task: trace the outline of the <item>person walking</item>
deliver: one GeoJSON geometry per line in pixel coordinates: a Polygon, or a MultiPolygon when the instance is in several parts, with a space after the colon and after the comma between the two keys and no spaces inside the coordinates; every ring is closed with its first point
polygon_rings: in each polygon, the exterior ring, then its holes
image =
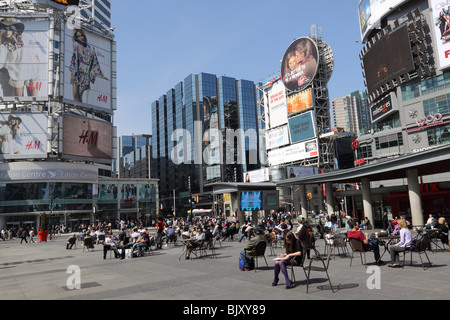
{"type": "Polygon", "coordinates": [[[28,231],[25,227],[25,229],[22,229],[21,236],[20,234],[21,242],[20,241],[21,245],[25,239],[26,244],[27,243],[28,243],[27,239],[28,235],[28,231]]]}

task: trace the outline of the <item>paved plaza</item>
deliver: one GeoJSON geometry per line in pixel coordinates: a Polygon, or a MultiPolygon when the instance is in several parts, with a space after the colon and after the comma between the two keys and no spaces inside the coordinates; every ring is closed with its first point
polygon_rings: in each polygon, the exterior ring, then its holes
{"type": "MultiPolygon", "coordinates": [[[[104,260],[102,246],[95,246],[94,252],[84,252],[82,247],[70,250],[66,249],[67,234],[39,244],[38,237],[36,243],[20,244],[20,240],[0,241],[0,276],[1,300],[177,300],[186,301],[187,308],[195,301],[216,300],[223,301],[294,300],[405,300],[413,299],[430,300],[450,299],[450,281],[448,281],[450,251],[427,252],[433,267],[423,269],[418,254],[413,254],[413,266],[409,265],[409,255],[404,269],[394,269],[387,266],[390,257],[387,252],[383,257],[384,265],[377,268],[374,263],[373,252],[366,253],[368,265],[366,270],[357,253],[350,268],[350,258],[343,255],[332,256],[328,272],[336,292],[332,292],[325,273],[312,272],[309,294],[306,293],[306,278],[301,268],[295,268],[296,288],[285,290],[284,279],[281,274],[279,286],[271,287],[274,261],[269,249],[266,250],[267,268],[263,259],[258,259],[259,267],[256,271],[238,271],[238,256],[246,242],[240,243],[236,240],[222,242],[222,246],[217,249],[217,259],[211,256],[189,260],[179,259],[183,245],[170,245],[154,251],[154,255],[122,260],[113,258],[104,260]],[[71,278],[74,274],[72,270],[79,270],[81,289],[70,288],[71,278]]],[[[324,240],[318,239],[316,246],[323,255],[324,249],[324,240]]],[[[280,248],[276,248],[276,253],[284,251],[280,248]]]]}

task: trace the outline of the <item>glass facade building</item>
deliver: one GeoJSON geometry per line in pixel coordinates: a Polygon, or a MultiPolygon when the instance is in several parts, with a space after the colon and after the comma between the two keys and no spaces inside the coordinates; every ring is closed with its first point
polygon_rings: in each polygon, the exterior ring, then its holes
{"type": "Polygon", "coordinates": [[[224,76],[220,77],[206,73],[190,75],[152,103],[152,155],[151,166],[152,178],[160,179],[161,208],[163,212],[168,213],[173,209],[173,196],[175,191],[178,211],[189,207],[189,194],[202,194],[210,192],[208,184],[219,181],[230,182],[242,182],[244,172],[259,168],[261,163],[259,149],[260,143],[256,89],[253,82],[224,76]]]}

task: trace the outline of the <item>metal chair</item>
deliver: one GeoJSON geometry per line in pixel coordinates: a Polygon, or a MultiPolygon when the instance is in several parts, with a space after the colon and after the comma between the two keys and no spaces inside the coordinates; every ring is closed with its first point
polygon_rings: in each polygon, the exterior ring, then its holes
{"type": "MultiPolygon", "coordinates": [[[[305,269],[304,267],[304,263],[306,255],[304,254],[304,250],[302,253],[301,260],[301,264],[299,265],[286,265],[286,269],[291,270],[291,277],[290,277],[293,283],[297,282],[296,281],[294,269],[296,267],[301,267],[303,270],[305,274],[305,278],[307,278],[307,274],[305,269]]],[[[312,249],[314,248],[310,248],[308,249],[312,249]]]]}
{"type": "Polygon", "coordinates": [[[419,238],[413,240],[413,245],[406,250],[404,251],[403,260],[403,267],[405,266],[405,262],[406,256],[409,251],[410,255],[410,264],[412,267],[412,256],[413,252],[418,253],[420,258],[423,269],[425,270],[425,267],[424,262],[422,258],[422,254],[426,254],[425,255],[431,268],[432,264],[426,252],[426,251],[431,245],[431,241],[429,233],[425,234],[420,238],[419,238]]]}
{"type": "MultiPolygon", "coordinates": [[[[347,246],[347,238],[345,234],[336,234],[334,237],[333,246],[336,250],[337,249],[339,255],[341,254],[340,251],[340,249],[342,249],[345,255],[350,255],[347,246]]],[[[334,258],[335,260],[336,255],[335,253],[334,258]]]]}
{"type": "Polygon", "coordinates": [[[309,291],[310,275],[311,271],[318,272],[324,272],[328,275],[327,276],[331,289],[333,293],[335,292],[333,287],[328,273],[330,258],[334,248],[332,247],[331,247],[328,253],[327,258],[326,260],[321,257],[319,252],[315,249],[311,249],[315,251],[315,256],[310,259],[310,262],[308,266],[303,269],[308,270],[307,277],[307,293],[309,293],[309,291]],[[323,266],[316,266],[312,265],[312,264],[317,261],[321,262],[323,266]]]}
{"type": "Polygon", "coordinates": [[[362,241],[358,239],[353,238],[349,238],[350,247],[352,248],[352,252],[350,264],[350,268],[352,265],[352,261],[354,256],[354,252],[358,252],[360,253],[361,263],[365,266],[363,267],[367,268],[366,263],[366,258],[365,254],[364,245],[362,241]],[[364,256],[364,260],[363,258],[364,256]]]}
{"type": "Polygon", "coordinates": [[[217,239],[215,238],[214,238],[211,240],[206,242],[205,251],[206,256],[209,249],[211,251],[211,255],[217,259],[217,255],[215,250],[216,248],[216,243],[217,239]]]}
{"type": "Polygon", "coordinates": [[[87,249],[88,253],[90,250],[94,251],[94,239],[92,238],[85,238],[83,242],[83,251],[84,253],[86,247],[87,249]]]}
{"type": "Polygon", "coordinates": [[[259,257],[263,257],[266,263],[267,268],[269,268],[267,261],[265,257],[265,251],[267,246],[267,242],[265,241],[260,241],[260,242],[256,244],[255,248],[251,251],[245,251],[245,257],[250,257],[254,258],[255,262],[256,262],[255,267],[255,273],[258,266],[258,259],[259,257]]]}

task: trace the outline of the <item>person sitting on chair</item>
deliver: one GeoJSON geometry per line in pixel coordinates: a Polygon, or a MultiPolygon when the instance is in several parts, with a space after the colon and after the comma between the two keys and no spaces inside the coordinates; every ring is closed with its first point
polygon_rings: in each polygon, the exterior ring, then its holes
{"type": "Polygon", "coordinates": [[[74,234],[70,237],[69,237],[67,242],[66,249],[72,249],[72,248],[76,241],[76,235],[74,234]]]}
{"type": "Polygon", "coordinates": [[[400,219],[399,221],[398,219],[398,224],[401,229],[400,232],[400,242],[390,247],[391,262],[392,263],[387,266],[390,267],[400,267],[399,260],[399,253],[401,252],[405,252],[406,248],[410,246],[413,240],[412,235],[410,231],[407,227],[407,225],[406,220],[402,219],[400,219]]]}
{"type": "Polygon", "coordinates": [[[191,255],[192,250],[199,247],[205,239],[205,233],[203,233],[203,229],[200,225],[197,229],[194,240],[188,241],[187,244],[187,254],[185,258],[187,261],[190,257],[190,253],[191,255]]]}
{"type": "Polygon", "coordinates": [[[294,286],[288,276],[286,267],[287,265],[294,266],[299,266],[302,262],[300,241],[295,237],[294,233],[288,232],[284,240],[285,244],[284,246],[286,250],[286,254],[278,254],[276,258],[284,258],[281,260],[276,261],[274,268],[274,279],[271,286],[275,286],[278,284],[280,271],[284,275],[286,282],[286,289],[294,288],[294,286]]]}
{"type": "Polygon", "coordinates": [[[254,237],[251,239],[240,253],[240,257],[242,262],[243,262],[243,269],[240,271],[249,270],[249,265],[247,264],[246,257],[246,252],[250,252],[254,251],[254,250],[259,243],[263,241],[266,242],[264,235],[263,237],[264,230],[260,228],[255,228],[254,230],[253,228],[253,233],[254,237]]]}
{"type": "Polygon", "coordinates": [[[105,239],[105,241],[103,247],[103,259],[106,259],[106,255],[108,250],[114,250],[116,259],[117,258],[121,257],[120,256],[117,246],[114,241],[112,234],[109,234],[105,239]]]}
{"type": "Polygon", "coordinates": [[[432,238],[438,238],[442,241],[443,245],[446,245],[445,250],[450,250],[448,238],[448,234],[449,230],[448,226],[444,217],[440,217],[438,220],[437,224],[431,229],[435,231],[436,232],[431,235],[432,238]]]}
{"type": "Polygon", "coordinates": [[[355,220],[351,220],[349,223],[352,228],[352,230],[347,233],[347,237],[357,239],[363,242],[364,251],[373,251],[375,260],[378,265],[382,264],[382,261],[380,259],[380,255],[378,241],[379,240],[370,238],[369,237],[368,233],[364,233],[360,230],[359,223],[359,222],[355,220]]]}

